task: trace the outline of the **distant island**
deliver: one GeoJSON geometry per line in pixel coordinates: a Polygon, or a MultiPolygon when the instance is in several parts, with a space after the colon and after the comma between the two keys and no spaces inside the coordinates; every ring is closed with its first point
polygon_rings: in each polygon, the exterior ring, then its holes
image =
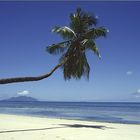
{"type": "Polygon", "coordinates": [[[0,101],[22,101],[26,102],[27,100],[27,102],[32,101],[38,101],[38,100],[32,97],[26,96],[20,96],[16,97],[12,97],[8,99],[2,100],[0,101]]]}

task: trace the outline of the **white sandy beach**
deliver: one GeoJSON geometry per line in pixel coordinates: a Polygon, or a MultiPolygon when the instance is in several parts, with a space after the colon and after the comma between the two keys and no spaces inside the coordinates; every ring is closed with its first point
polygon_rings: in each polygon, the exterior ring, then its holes
{"type": "Polygon", "coordinates": [[[123,124],[111,123],[94,122],[84,121],[73,120],[57,119],[45,118],[31,117],[25,116],[9,115],[1,114],[0,117],[0,140],[140,140],[140,125],[123,124]]]}

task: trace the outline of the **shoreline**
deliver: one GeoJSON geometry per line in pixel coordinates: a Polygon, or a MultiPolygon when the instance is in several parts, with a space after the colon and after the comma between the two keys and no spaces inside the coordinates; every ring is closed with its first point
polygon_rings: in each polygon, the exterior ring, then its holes
{"type": "Polygon", "coordinates": [[[98,140],[138,140],[140,139],[140,135],[139,131],[140,129],[140,125],[136,124],[130,124],[110,123],[103,122],[89,121],[73,120],[53,118],[40,117],[32,116],[4,114],[0,114],[0,140],[30,140],[93,140],[91,139],[98,140]]]}
{"type": "Polygon", "coordinates": [[[40,118],[53,119],[67,120],[82,121],[91,122],[104,123],[119,124],[124,124],[128,125],[126,124],[131,125],[140,125],[140,123],[131,123],[119,122],[115,122],[111,121],[113,122],[109,121],[105,121],[91,120],[78,119],[74,118],[75,119],[71,118],[73,119],[69,118],[65,118],[61,117],[63,118],[57,117],[52,117],[40,115],[36,115],[24,114],[16,114],[12,113],[14,114],[10,113],[7,113],[3,114],[5,113],[0,113],[0,115],[4,115],[19,116],[32,117],[36,118],[40,118]]]}

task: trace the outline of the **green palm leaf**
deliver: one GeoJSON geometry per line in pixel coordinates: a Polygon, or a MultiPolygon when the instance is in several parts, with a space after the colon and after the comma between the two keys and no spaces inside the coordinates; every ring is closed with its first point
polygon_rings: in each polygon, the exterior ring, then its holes
{"type": "Polygon", "coordinates": [[[101,37],[106,37],[108,30],[106,28],[102,27],[97,27],[99,28],[93,28],[87,31],[84,35],[84,37],[89,39],[90,38],[95,39],[101,37]]]}
{"type": "Polygon", "coordinates": [[[101,57],[101,56],[97,47],[96,46],[95,42],[93,40],[89,39],[84,39],[82,42],[83,48],[85,49],[89,49],[93,51],[100,59],[101,57]]]}
{"type": "Polygon", "coordinates": [[[65,41],[60,43],[54,44],[53,44],[47,47],[46,50],[48,53],[52,54],[56,54],[63,53],[68,46],[68,45],[70,41],[65,41]]]}
{"type": "Polygon", "coordinates": [[[89,27],[93,25],[96,26],[97,22],[97,18],[93,15],[90,15],[89,13],[81,11],[81,8],[77,8],[76,13],[70,14],[70,20],[71,18],[70,26],[74,31],[74,32],[78,34],[81,33],[85,32],[88,28],[89,30],[89,27]]]}
{"type": "Polygon", "coordinates": [[[80,79],[82,75],[85,75],[88,79],[89,77],[90,67],[87,60],[85,53],[79,54],[78,53],[76,54],[72,57],[69,59],[68,60],[63,66],[62,68],[63,68],[64,77],[67,81],[67,79],[71,79],[72,77],[76,79],[80,79]]]}
{"type": "Polygon", "coordinates": [[[65,39],[70,39],[76,37],[76,35],[73,30],[66,26],[62,27],[54,27],[52,30],[52,32],[56,32],[56,33],[60,34],[61,37],[65,39]]]}

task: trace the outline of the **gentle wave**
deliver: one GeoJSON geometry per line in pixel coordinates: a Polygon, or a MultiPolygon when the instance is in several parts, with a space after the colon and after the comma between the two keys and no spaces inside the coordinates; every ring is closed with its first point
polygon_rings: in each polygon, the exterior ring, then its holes
{"type": "Polygon", "coordinates": [[[3,101],[5,102],[0,102],[0,113],[11,114],[16,114],[27,115],[45,117],[61,118],[72,119],[88,120],[93,121],[97,121],[112,122],[121,123],[140,124],[140,103],[126,103],[98,102],[38,102],[40,101],[32,102],[15,102],[3,101]]]}

